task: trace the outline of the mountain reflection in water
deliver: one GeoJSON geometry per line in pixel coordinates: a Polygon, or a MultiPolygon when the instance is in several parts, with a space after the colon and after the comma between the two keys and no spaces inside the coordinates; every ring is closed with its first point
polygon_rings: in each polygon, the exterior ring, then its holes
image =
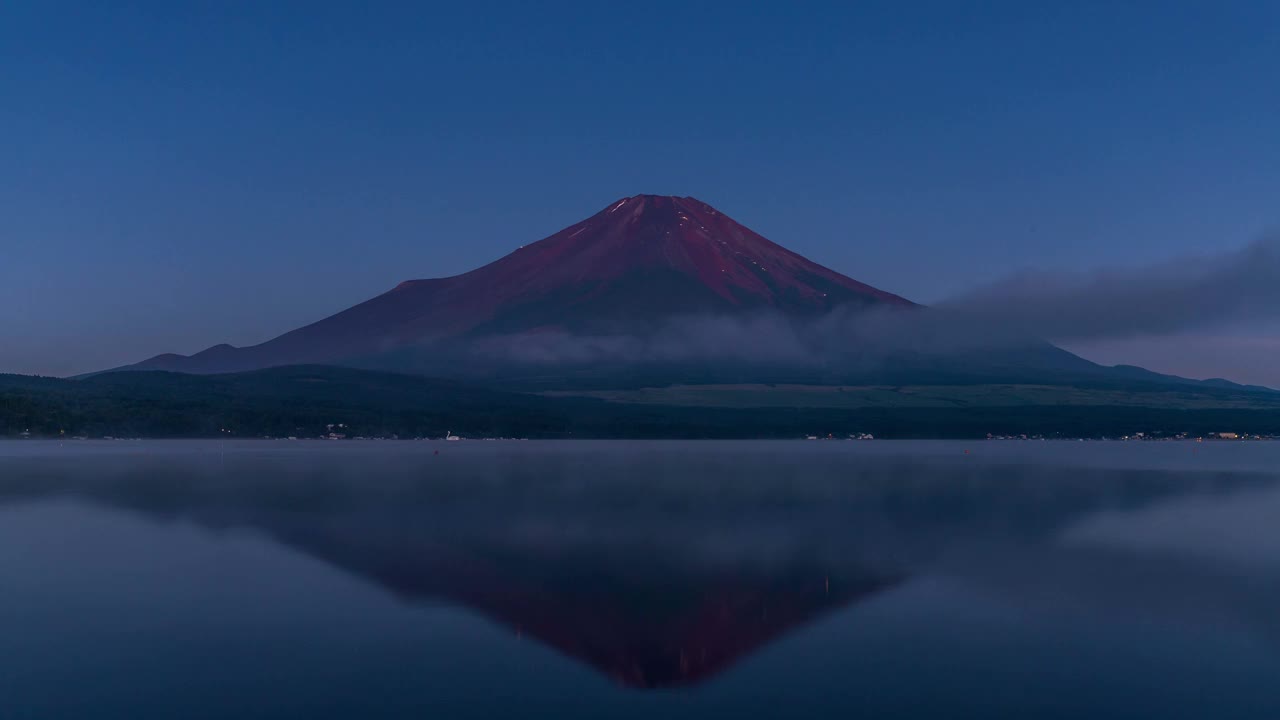
{"type": "MultiPolygon", "coordinates": [[[[1121,566],[1090,545],[1112,518],[1137,516],[1190,499],[1215,501],[1271,490],[1274,474],[1250,466],[1228,471],[1198,459],[1140,464],[1044,462],[1022,452],[962,454],[960,445],[934,444],[911,454],[844,444],[730,443],[468,443],[434,451],[439,445],[231,445],[173,443],[5,457],[0,500],[5,506],[61,499],[163,521],[182,521],[208,530],[245,529],[374,585],[411,604],[445,604],[467,608],[525,638],[533,638],[631,688],[666,688],[701,684],[813,620],[892,592],[922,575],[962,572],[994,587],[1007,587],[1027,573],[988,572],[993,556],[1003,565],[1047,570],[1022,592],[1057,593],[1064,585],[1079,589],[1071,573],[1106,574],[1121,566]]],[[[1096,602],[1158,609],[1142,588],[1128,587],[1096,602]]],[[[1221,597],[1199,600],[1190,592],[1178,611],[1222,613],[1221,597]]],[[[1266,615],[1248,599],[1227,609],[1234,616],[1266,615]]],[[[1168,565],[1154,562],[1149,571],[1157,578],[1168,565]]]]}

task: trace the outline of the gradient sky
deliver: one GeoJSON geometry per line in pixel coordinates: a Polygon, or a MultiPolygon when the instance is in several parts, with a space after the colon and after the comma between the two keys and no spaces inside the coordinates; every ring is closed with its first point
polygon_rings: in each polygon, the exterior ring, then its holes
{"type": "MultiPolygon", "coordinates": [[[[785,246],[865,282],[928,303],[1027,268],[1082,269],[1159,261],[1245,245],[1280,224],[1280,2],[993,2],[775,3],[767,10],[739,2],[197,3],[27,2],[0,3],[0,372],[63,374],[99,369],[170,351],[189,353],[220,342],[251,345],[385,291],[402,280],[460,273],[567,226],[623,196],[639,193],[694,195],[785,246]]],[[[1149,338],[1072,346],[1097,360],[1143,362],[1154,369],[1280,383],[1280,360],[1272,334],[1233,328],[1221,347],[1197,338],[1149,338]]]]}

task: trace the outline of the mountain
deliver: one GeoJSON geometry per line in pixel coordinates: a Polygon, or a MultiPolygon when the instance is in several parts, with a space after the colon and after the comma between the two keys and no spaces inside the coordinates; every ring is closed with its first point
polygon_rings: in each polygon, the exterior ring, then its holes
{"type": "Polygon", "coordinates": [[[673,317],[697,315],[736,316],[765,310],[796,318],[818,317],[837,308],[917,308],[908,300],[857,281],[815,263],[768,240],[714,208],[694,198],[639,195],[618,200],[592,216],[481,268],[453,277],[406,281],[384,294],[349,309],[256,346],[241,348],[219,345],[189,357],[166,353],[132,368],[201,373],[219,373],[305,363],[372,364],[367,360],[389,353],[467,339],[559,333],[590,336],[640,336],[654,332],[673,317]]]}
{"type": "MultiPolygon", "coordinates": [[[[1036,338],[1016,335],[988,322],[929,309],[826,268],[764,238],[706,203],[689,197],[638,195],[615,201],[592,216],[476,270],[452,277],[404,281],[388,292],[332,316],[252,347],[215,346],[191,356],[164,354],[125,369],[221,374],[297,365],[338,365],[381,371],[502,383],[509,390],[601,390],[687,384],[783,383],[821,385],[1071,384],[1108,382],[1123,389],[1135,384],[1198,384],[1136,368],[1099,366],[1036,338]]],[[[1246,390],[1220,381],[1218,387],[1246,390]]]]}

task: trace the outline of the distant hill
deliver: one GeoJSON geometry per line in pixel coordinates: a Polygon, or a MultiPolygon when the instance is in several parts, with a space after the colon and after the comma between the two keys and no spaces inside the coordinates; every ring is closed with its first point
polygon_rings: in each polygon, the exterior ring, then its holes
{"type": "Polygon", "coordinates": [[[776,386],[686,386],[636,391],[587,392],[588,397],[514,392],[455,381],[338,367],[294,366],[233,374],[200,375],[160,372],[109,373],[79,380],[0,376],[0,435],[121,437],[318,436],[335,425],[344,436],[440,437],[450,430],[469,437],[619,438],[789,438],[870,432],[879,437],[984,437],[989,433],[1083,437],[1124,435],[1136,432],[1200,434],[1223,431],[1280,434],[1280,394],[1156,383],[1100,384],[1074,386],[988,385],[868,387],[776,386]]]}

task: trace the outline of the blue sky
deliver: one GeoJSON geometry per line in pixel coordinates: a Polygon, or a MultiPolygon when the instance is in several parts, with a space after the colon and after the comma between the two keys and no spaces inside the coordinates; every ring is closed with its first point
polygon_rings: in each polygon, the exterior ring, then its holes
{"type": "MultiPolygon", "coordinates": [[[[768,237],[843,273],[922,302],[934,302],[1025,269],[1073,270],[1152,263],[1242,246],[1280,225],[1280,4],[1269,2],[887,3],[515,3],[85,3],[9,2],[0,11],[0,372],[74,373],[219,343],[250,344],[332,313],[409,279],[463,272],[593,213],[616,198],[641,192],[698,196],[768,237]]],[[[1205,356],[1203,338],[1141,338],[1075,347],[1106,362],[1141,361],[1158,369],[1280,383],[1280,364],[1234,356],[1276,347],[1265,330],[1231,328],[1232,363],[1205,356]],[[1200,348],[1195,360],[1169,348],[1200,348]]]]}

